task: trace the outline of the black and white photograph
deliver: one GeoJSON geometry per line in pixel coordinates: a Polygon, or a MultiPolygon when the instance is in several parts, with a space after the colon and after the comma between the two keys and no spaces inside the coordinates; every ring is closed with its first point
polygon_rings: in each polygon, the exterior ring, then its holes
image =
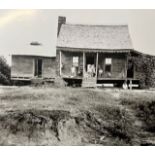
{"type": "Polygon", "coordinates": [[[0,146],[155,146],[155,10],[143,9],[75,9],[0,9],[0,146]]]}

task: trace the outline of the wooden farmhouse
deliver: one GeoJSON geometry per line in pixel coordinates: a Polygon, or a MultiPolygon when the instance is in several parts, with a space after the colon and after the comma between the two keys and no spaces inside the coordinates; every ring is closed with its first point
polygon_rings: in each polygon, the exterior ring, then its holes
{"type": "MultiPolygon", "coordinates": [[[[44,81],[45,79],[52,80],[57,78],[62,79],[68,84],[66,85],[72,85],[86,87],[94,87],[110,85],[111,86],[117,86],[126,88],[135,86],[139,86],[143,88],[147,86],[150,87],[155,86],[155,57],[153,56],[144,54],[135,50],[134,50],[129,32],[128,25],[88,25],[68,24],[65,17],[59,17],[58,20],[57,43],[56,48],[56,57],[41,56],[35,55],[12,55],[11,79],[14,81],[28,81],[32,82],[36,80],[44,81]]],[[[42,47],[41,51],[45,51],[44,46],[39,46],[42,47]]],[[[36,52],[38,50],[35,48],[36,52]]]]}
{"type": "Polygon", "coordinates": [[[69,84],[79,84],[84,87],[94,87],[97,85],[101,85],[112,84],[115,86],[122,86],[123,83],[138,84],[139,80],[139,76],[141,73],[137,70],[133,63],[134,58],[139,58],[139,56],[143,54],[134,50],[133,48],[131,39],[127,25],[89,25],[67,24],[65,17],[59,17],[58,21],[57,52],[56,50],[57,64],[58,74],[69,84]]]}
{"type": "Polygon", "coordinates": [[[47,80],[52,80],[55,76],[55,57],[42,56],[34,55],[12,55],[12,59],[11,76],[11,80],[14,81],[32,81],[37,79],[38,80],[42,80],[40,81],[47,80]]]}

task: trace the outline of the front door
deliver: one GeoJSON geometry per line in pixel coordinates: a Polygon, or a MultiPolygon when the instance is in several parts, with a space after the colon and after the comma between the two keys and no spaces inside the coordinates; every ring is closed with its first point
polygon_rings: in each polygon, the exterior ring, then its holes
{"type": "Polygon", "coordinates": [[[96,68],[96,54],[94,53],[87,53],[86,56],[86,64],[85,68],[86,66],[86,71],[89,76],[94,77],[95,77],[96,70],[95,66],[96,68]]]}
{"type": "Polygon", "coordinates": [[[38,77],[41,77],[42,75],[42,59],[35,59],[35,65],[34,69],[35,67],[34,75],[38,77]]]}
{"type": "Polygon", "coordinates": [[[127,74],[127,78],[133,78],[134,76],[134,64],[132,60],[128,60],[127,74]]]}

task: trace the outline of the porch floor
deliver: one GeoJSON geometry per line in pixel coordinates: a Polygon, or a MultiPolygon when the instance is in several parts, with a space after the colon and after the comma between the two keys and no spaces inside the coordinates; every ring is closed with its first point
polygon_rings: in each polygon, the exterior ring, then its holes
{"type": "MultiPolygon", "coordinates": [[[[107,81],[105,80],[110,81],[122,81],[127,80],[138,81],[138,79],[130,78],[99,78],[98,76],[97,81],[101,81],[103,80],[107,81]]],[[[75,77],[69,76],[62,76],[63,79],[72,79],[70,80],[74,79],[77,80],[75,79],[80,80],[81,80],[85,77],[77,76],[73,76],[75,77]]],[[[93,78],[94,78],[94,77],[93,76],[93,78]]]]}
{"type": "Polygon", "coordinates": [[[69,85],[76,84],[74,85],[78,84],[78,86],[85,86],[89,87],[89,83],[90,83],[90,87],[97,87],[98,83],[100,85],[109,84],[113,84],[115,88],[116,87],[122,87],[122,86],[125,80],[126,81],[127,81],[128,84],[130,84],[130,82],[134,85],[135,85],[139,84],[139,80],[130,78],[97,78],[93,77],[91,81],[91,77],[90,79],[89,77],[87,81],[86,78],[80,77],[62,77],[69,85]]]}

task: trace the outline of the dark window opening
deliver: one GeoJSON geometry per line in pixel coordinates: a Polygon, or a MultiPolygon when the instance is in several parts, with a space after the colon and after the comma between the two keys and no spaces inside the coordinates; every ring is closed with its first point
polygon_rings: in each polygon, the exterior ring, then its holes
{"type": "Polygon", "coordinates": [[[106,65],[105,68],[105,72],[111,72],[111,65],[106,65]]]}

